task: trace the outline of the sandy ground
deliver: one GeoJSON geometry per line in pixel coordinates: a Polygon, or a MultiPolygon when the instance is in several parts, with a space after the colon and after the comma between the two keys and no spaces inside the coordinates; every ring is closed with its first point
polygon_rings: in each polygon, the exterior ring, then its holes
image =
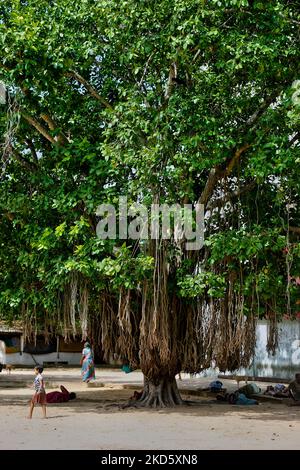
{"type": "MultiPolygon", "coordinates": [[[[32,391],[25,385],[31,382],[33,374],[28,370],[14,370],[10,376],[3,371],[0,375],[0,449],[109,449],[174,450],[195,449],[199,450],[244,449],[300,449],[300,407],[289,407],[285,404],[263,403],[258,406],[234,406],[212,403],[210,399],[198,398],[200,405],[166,410],[138,410],[132,409],[120,410],[118,406],[110,406],[116,403],[125,403],[134,390],[124,389],[124,384],[130,384],[138,390],[142,385],[142,375],[136,371],[127,375],[117,370],[97,370],[98,379],[94,387],[88,387],[80,382],[80,371],[76,369],[50,369],[44,374],[48,385],[48,392],[63,383],[69,390],[77,392],[77,400],[63,404],[52,404],[47,407],[48,420],[42,420],[41,408],[36,408],[32,420],[26,419],[28,404],[32,391]]],[[[194,389],[207,385],[212,378],[192,378],[183,375],[183,380],[178,382],[181,390],[194,389]]],[[[231,380],[222,381],[228,390],[236,388],[231,380]]],[[[262,387],[267,384],[258,383],[262,387]]]]}

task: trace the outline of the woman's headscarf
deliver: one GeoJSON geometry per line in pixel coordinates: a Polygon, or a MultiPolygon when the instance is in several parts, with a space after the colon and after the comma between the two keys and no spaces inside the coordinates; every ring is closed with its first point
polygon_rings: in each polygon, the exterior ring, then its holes
{"type": "Polygon", "coordinates": [[[85,342],[84,344],[84,348],[90,348],[91,350],[91,346],[89,342],[85,342]]]}

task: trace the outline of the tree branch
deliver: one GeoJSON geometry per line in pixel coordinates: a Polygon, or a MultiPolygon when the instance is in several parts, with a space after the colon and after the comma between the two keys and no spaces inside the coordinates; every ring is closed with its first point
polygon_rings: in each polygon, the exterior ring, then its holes
{"type": "Polygon", "coordinates": [[[226,166],[224,171],[221,165],[216,166],[210,170],[210,172],[206,184],[202,193],[198,201],[198,203],[202,204],[206,206],[209,199],[212,195],[219,180],[224,177],[228,176],[232,173],[233,169],[239,160],[241,155],[250,147],[250,144],[246,144],[237,150],[233,156],[229,161],[226,166]]]}
{"type": "Polygon", "coordinates": [[[148,58],[146,62],[142,76],[139,82],[138,83],[139,87],[141,87],[145,76],[147,72],[148,67],[153,56],[155,52],[156,51],[153,51],[148,58]]]}
{"type": "Polygon", "coordinates": [[[198,203],[202,204],[206,207],[207,202],[211,196],[220,177],[222,173],[219,168],[220,167],[215,167],[211,169],[207,180],[203,191],[198,201],[198,203]]]}
{"type": "Polygon", "coordinates": [[[36,171],[37,169],[37,165],[34,163],[30,162],[26,159],[25,159],[23,155],[11,146],[8,148],[10,155],[11,155],[24,167],[28,170],[31,171],[36,171]]]}
{"type": "Polygon", "coordinates": [[[300,234],[300,227],[289,226],[288,229],[289,231],[295,233],[300,234]]]}
{"type": "Polygon", "coordinates": [[[291,18],[286,17],[283,13],[279,13],[279,15],[283,18],[289,23],[300,25],[300,21],[295,20],[291,18]]]}
{"type": "Polygon", "coordinates": [[[172,91],[175,85],[175,81],[177,77],[177,66],[176,62],[173,62],[170,66],[168,80],[166,89],[164,97],[166,102],[167,101],[168,101],[172,93],[172,91]]]}
{"type": "Polygon", "coordinates": [[[27,138],[26,141],[26,142],[28,146],[31,151],[33,157],[36,164],[38,164],[38,157],[36,151],[36,150],[33,143],[31,139],[27,138]]]}
{"type": "MultiPolygon", "coordinates": [[[[30,100],[38,107],[38,102],[36,98],[32,96],[32,93],[28,86],[24,86],[24,85],[21,79],[19,79],[18,84],[21,90],[26,97],[30,100]]],[[[48,113],[42,113],[41,118],[47,123],[50,130],[53,130],[59,127],[57,125],[55,122],[48,113]]],[[[61,131],[54,140],[60,143],[61,144],[65,144],[69,142],[69,141],[66,137],[61,131]]],[[[29,122],[28,117],[32,120],[31,124],[38,129],[41,134],[49,140],[49,138],[43,133],[44,131],[47,132],[45,128],[42,133],[41,131],[42,127],[41,124],[36,121],[39,126],[39,128],[36,127],[33,123],[34,120],[29,116],[25,117],[25,113],[21,113],[25,119],[29,122]]],[[[23,77],[24,81],[25,77],[23,77]]],[[[49,133],[48,136],[50,135],[49,133]]]]}
{"type": "Polygon", "coordinates": [[[262,115],[267,111],[271,104],[276,102],[276,101],[280,96],[283,91],[284,91],[285,87],[289,85],[289,81],[286,81],[279,86],[279,85],[275,88],[274,89],[271,95],[264,98],[262,103],[261,103],[257,109],[247,120],[245,124],[246,127],[254,129],[254,126],[262,115]]]}
{"type": "Polygon", "coordinates": [[[225,171],[225,175],[228,176],[230,175],[234,167],[237,163],[239,161],[240,157],[250,146],[250,144],[245,144],[244,146],[237,150],[232,158],[229,162],[227,166],[225,171]]]}
{"type": "Polygon", "coordinates": [[[42,135],[49,141],[53,144],[55,144],[57,143],[55,139],[49,133],[41,124],[25,112],[20,112],[21,116],[32,126],[42,135]]]}
{"type": "Polygon", "coordinates": [[[92,85],[84,78],[78,73],[75,71],[71,71],[64,74],[67,76],[74,78],[83,85],[86,89],[91,95],[92,96],[99,101],[108,109],[113,110],[113,108],[108,101],[101,97],[92,85]]]}
{"type": "Polygon", "coordinates": [[[53,120],[48,114],[44,113],[42,113],[41,116],[42,119],[47,123],[50,130],[54,130],[57,126],[53,120]]]}
{"type": "Polygon", "coordinates": [[[227,194],[223,197],[219,198],[214,201],[211,201],[207,206],[207,210],[211,210],[217,207],[221,207],[231,200],[239,197],[243,194],[249,191],[255,187],[257,182],[253,181],[238,190],[237,190],[227,194]]]}
{"type": "Polygon", "coordinates": [[[264,100],[255,112],[250,116],[246,122],[247,127],[249,127],[253,126],[264,113],[269,107],[274,100],[279,96],[277,91],[276,94],[272,95],[265,99],[264,100]]]}
{"type": "MultiPolygon", "coordinates": [[[[54,120],[46,113],[42,113],[41,116],[42,119],[47,123],[50,130],[54,130],[58,127],[54,120]]],[[[61,144],[65,144],[69,143],[69,141],[65,135],[61,132],[59,132],[59,133],[56,140],[61,144]]]]}

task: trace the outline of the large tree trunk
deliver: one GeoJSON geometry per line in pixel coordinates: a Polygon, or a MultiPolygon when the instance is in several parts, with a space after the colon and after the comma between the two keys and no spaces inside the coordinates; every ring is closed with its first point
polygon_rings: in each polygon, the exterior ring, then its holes
{"type": "Polygon", "coordinates": [[[141,397],[137,402],[137,406],[157,408],[173,407],[177,405],[183,405],[184,401],[181,399],[180,395],[175,378],[166,377],[162,377],[156,380],[150,380],[145,378],[144,383],[144,388],[143,393],[141,397]]]}

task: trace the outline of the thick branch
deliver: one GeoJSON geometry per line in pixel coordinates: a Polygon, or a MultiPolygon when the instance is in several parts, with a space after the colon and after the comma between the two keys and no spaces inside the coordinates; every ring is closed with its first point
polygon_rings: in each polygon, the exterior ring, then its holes
{"type": "MultiPolygon", "coordinates": [[[[25,119],[39,131],[45,137],[49,140],[50,133],[48,134],[46,129],[43,128],[41,124],[34,120],[29,116],[24,113],[21,113],[25,119]],[[32,122],[35,121],[38,127],[32,122]]],[[[23,79],[18,81],[19,86],[22,91],[26,97],[36,105],[38,105],[38,102],[36,98],[32,96],[32,94],[28,86],[24,86],[23,81],[25,78],[24,76],[23,79]]],[[[50,130],[55,130],[53,129],[59,128],[55,122],[48,113],[41,113],[41,117],[47,124],[50,130]]],[[[68,140],[63,133],[60,132],[55,140],[62,144],[68,143],[68,140]]]]}
{"type": "Polygon", "coordinates": [[[250,146],[249,144],[245,144],[245,145],[236,151],[234,155],[229,161],[226,166],[225,171],[222,169],[221,164],[211,169],[205,186],[203,191],[198,201],[198,203],[202,204],[206,206],[209,199],[212,195],[219,180],[224,177],[230,175],[233,169],[238,162],[242,153],[246,151],[250,146]]]}
{"type": "MultiPolygon", "coordinates": [[[[41,116],[42,119],[47,123],[50,130],[54,130],[58,128],[58,127],[54,120],[46,113],[42,113],[41,116]]],[[[60,132],[57,136],[57,141],[61,144],[66,144],[69,142],[65,135],[64,134],[60,132]]]]}
{"type": "Polygon", "coordinates": [[[47,123],[50,130],[54,130],[57,126],[53,119],[47,114],[46,113],[42,113],[41,116],[42,119],[47,123]]]}
{"type": "Polygon", "coordinates": [[[108,109],[113,110],[113,107],[109,104],[110,103],[98,94],[98,93],[92,85],[84,78],[78,73],[76,71],[73,71],[66,73],[66,75],[74,78],[83,85],[86,89],[91,95],[92,96],[99,101],[108,109]]]}
{"type": "Polygon", "coordinates": [[[24,112],[21,112],[21,116],[32,126],[42,135],[49,141],[54,144],[56,144],[57,143],[55,139],[49,133],[40,123],[31,117],[31,116],[24,112]]]}
{"type": "Polygon", "coordinates": [[[168,80],[166,89],[165,94],[165,100],[168,101],[172,93],[172,91],[175,85],[175,83],[177,76],[177,66],[176,62],[173,62],[170,67],[169,72],[168,80]]]}
{"type": "Polygon", "coordinates": [[[33,143],[31,139],[27,138],[26,141],[27,144],[31,152],[34,159],[35,163],[38,163],[38,157],[36,151],[36,150],[33,143]]]}
{"type": "Polygon", "coordinates": [[[222,173],[218,167],[213,167],[210,171],[206,184],[202,193],[198,201],[198,203],[202,204],[206,207],[207,202],[213,193],[213,192],[218,181],[222,173]]]}
{"type": "Polygon", "coordinates": [[[253,181],[251,182],[245,186],[235,191],[229,193],[222,197],[210,202],[207,206],[207,210],[211,210],[217,207],[221,207],[225,205],[225,204],[233,199],[240,197],[243,194],[251,190],[255,187],[256,183],[257,182],[253,181]]]}
{"type": "Polygon", "coordinates": [[[225,175],[228,176],[230,175],[233,169],[238,162],[242,153],[244,153],[250,146],[249,144],[245,144],[244,146],[237,150],[232,158],[229,162],[227,166],[225,171],[225,175]]]}

